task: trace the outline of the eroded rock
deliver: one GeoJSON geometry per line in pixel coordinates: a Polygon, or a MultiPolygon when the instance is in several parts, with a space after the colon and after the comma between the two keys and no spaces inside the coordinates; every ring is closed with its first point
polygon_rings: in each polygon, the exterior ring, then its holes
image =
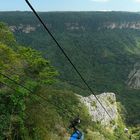
{"type": "Polygon", "coordinates": [[[134,66],[134,68],[130,73],[128,77],[127,85],[131,88],[136,89],[140,89],[140,63],[136,63],[134,66]]]}
{"type": "Polygon", "coordinates": [[[87,97],[84,97],[80,96],[80,98],[81,102],[85,104],[87,106],[89,113],[91,116],[93,121],[97,122],[97,121],[102,123],[100,124],[106,125],[110,124],[110,121],[115,120],[116,120],[118,115],[117,108],[116,97],[114,93],[103,93],[99,95],[97,95],[98,100],[102,103],[103,107],[104,106],[104,108],[101,106],[99,102],[97,100],[94,95],[91,95],[87,97]],[[105,111],[104,109],[105,108],[107,110],[111,117],[111,119],[105,111]]]}

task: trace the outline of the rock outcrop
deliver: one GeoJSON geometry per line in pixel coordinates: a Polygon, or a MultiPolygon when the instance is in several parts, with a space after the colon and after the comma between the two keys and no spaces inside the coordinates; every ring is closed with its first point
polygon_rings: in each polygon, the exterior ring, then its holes
{"type": "Polygon", "coordinates": [[[16,25],[10,26],[9,27],[12,32],[16,32],[20,31],[27,34],[35,31],[36,29],[36,27],[29,25],[25,25],[21,24],[17,26],[14,26],[16,25]]]}
{"type": "MultiPolygon", "coordinates": [[[[118,29],[127,29],[140,30],[140,21],[135,22],[133,21],[131,22],[104,22],[100,25],[96,27],[95,27],[93,22],[93,26],[91,23],[91,28],[99,30],[105,29],[109,30],[118,29]]],[[[40,24],[34,25],[30,25],[29,23],[27,24],[11,25],[8,27],[10,28],[12,32],[19,32],[19,31],[27,34],[32,32],[36,31],[36,29],[41,27],[41,25],[40,24]]],[[[63,23],[65,24],[63,25],[66,30],[73,31],[83,31],[87,30],[88,26],[87,28],[84,24],[76,22],[65,22],[67,23],[63,23]]],[[[50,23],[46,23],[46,25],[49,29],[52,28],[53,25],[50,23]]]]}
{"type": "Polygon", "coordinates": [[[134,68],[130,73],[128,77],[127,85],[131,88],[136,89],[140,89],[140,63],[136,63],[134,66],[134,68]]]}
{"type": "Polygon", "coordinates": [[[140,30],[140,21],[138,22],[119,22],[121,23],[117,22],[119,23],[115,22],[111,22],[103,23],[103,26],[99,28],[103,29],[101,28],[110,29],[131,29],[140,30]]]}
{"type": "Polygon", "coordinates": [[[110,115],[112,117],[110,118],[108,115],[100,104],[97,100],[94,95],[91,95],[87,97],[81,97],[80,95],[80,98],[81,102],[85,104],[87,107],[89,111],[89,113],[91,116],[93,121],[97,122],[101,122],[102,125],[106,125],[110,124],[111,119],[112,118],[114,120],[116,120],[118,116],[117,107],[116,101],[116,97],[114,93],[103,93],[99,95],[97,95],[97,97],[103,105],[110,115]]]}

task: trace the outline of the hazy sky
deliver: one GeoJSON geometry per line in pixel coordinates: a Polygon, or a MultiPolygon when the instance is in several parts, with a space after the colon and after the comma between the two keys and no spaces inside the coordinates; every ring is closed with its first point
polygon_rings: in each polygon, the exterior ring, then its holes
{"type": "MultiPolygon", "coordinates": [[[[118,11],[140,11],[140,0],[29,0],[34,6],[35,7],[37,11],[111,11],[109,10],[118,11]]],[[[29,12],[29,9],[25,2],[25,0],[0,0],[0,11],[14,11],[19,10],[24,11],[28,10],[29,12]]]]}

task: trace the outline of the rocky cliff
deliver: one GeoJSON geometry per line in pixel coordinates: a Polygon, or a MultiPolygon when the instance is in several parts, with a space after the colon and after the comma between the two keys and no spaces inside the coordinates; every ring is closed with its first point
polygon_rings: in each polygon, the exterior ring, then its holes
{"type": "Polygon", "coordinates": [[[103,93],[99,95],[97,95],[97,97],[106,109],[110,115],[111,117],[111,119],[108,115],[100,104],[97,100],[94,95],[91,95],[87,97],[80,97],[82,103],[83,103],[87,106],[89,113],[91,116],[93,121],[98,122],[96,121],[101,122],[102,125],[108,125],[110,122],[112,117],[113,120],[116,120],[118,116],[117,108],[116,97],[114,93],[103,93]]]}
{"type": "Polygon", "coordinates": [[[137,22],[109,22],[103,23],[103,27],[101,28],[110,29],[132,29],[139,30],[140,28],[140,22],[139,21],[137,22]]]}
{"type": "Polygon", "coordinates": [[[140,63],[136,63],[134,66],[133,70],[131,71],[128,77],[127,85],[131,88],[136,89],[140,89],[140,63]]]}

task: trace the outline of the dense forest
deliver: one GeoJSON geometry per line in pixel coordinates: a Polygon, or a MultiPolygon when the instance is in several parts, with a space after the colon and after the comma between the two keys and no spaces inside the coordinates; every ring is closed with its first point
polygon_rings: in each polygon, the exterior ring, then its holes
{"type": "MultiPolygon", "coordinates": [[[[16,84],[7,79],[6,77],[0,76],[1,82],[0,98],[2,106],[0,106],[1,114],[1,128],[0,126],[1,139],[7,137],[10,139],[18,137],[18,139],[43,139],[44,137],[50,139],[53,137],[54,139],[58,138],[62,139],[63,135],[70,135],[65,130],[68,125],[70,119],[77,114],[81,114],[83,122],[81,127],[87,135],[87,139],[92,140],[93,136],[98,137],[98,133],[94,134],[90,133],[93,129],[99,132],[99,138],[97,140],[101,139],[101,136],[108,140],[128,139],[122,131],[123,126],[120,123],[120,130],[116,130],[116,134],[110,132],[108,136],[108,130],[104,131],[104,128],[99,124],[91,124],[91,119],[88,115],[86,108],[81,106],[78,99],[74,93],[86,96],[90,94],[78,76],[52,40],[31,12],[0,12],[0,21],[5,22],[9,28],[2,23],[0,25],[0,66],[1,64],[0,72],[4,73],[31,90],[31,92],[16,84]],[[46,98],[47,102],[44,102],[40,95],[46,98]],[[43,114],[46,109],[48,113],[43,114]],[[15,38],[11,32],[14,32],[15,38]],[[14,87],[14,90],[8,87],[14,87]]],[[[140,90],[131,88],[127,84],[128,76],[134,66],[134,64],[140,61],[140,31],[139,27],[140,17],[139,13],[108,12],[102,13],[104,12],[52,12],[48,13],[39,13],[42,18],[48,27],[50,29],[86,80],[96,94],[103,92],[114,92],[117,97],[117,101],[122,103],[123,108],[120,113],[124,122],[127,126],[132,128],[132,132],[136,134],[137,140],[139,139],[140,110],[140,90]]]]}

